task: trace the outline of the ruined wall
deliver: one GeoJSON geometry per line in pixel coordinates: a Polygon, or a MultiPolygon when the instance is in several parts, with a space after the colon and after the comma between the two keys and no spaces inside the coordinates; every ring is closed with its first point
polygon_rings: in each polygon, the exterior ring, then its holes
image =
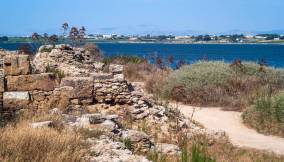
{"type": "MultiPolygon", "coordinates": [[[[123,65],[109,65],[109,73],[103,73],[101,67],[101,63],[92,63],[86,68],[76,60],[71,61],[69,60],[75,59],[73,55],[80,58],[85,58],[85,52],[80,50],[65,50],[56,49],[49,53],[45,53],[45,59],[43,60],[38,58],[42,57],[42,52],[36,55],[37,61],[33,61],[33,63],[37,62],[40,65],[44,65],[49,63],[59,65],[68,65],[61,69],[65,72],[66,68],[74,67],[79,69],[73,71],[77,74],[74,76],[67,75],[59,81],[59,80],[54,73],[47,73],[44,70],[41,74],[39,69],[33,69],[38,66],[32,66],[28,55],[6,54],[2,55],[0,62],[0,66],[2,69],[0,72],[0,107],[1,113],[7,116],[14,114],[20,110],[24,109],[41,110],[47,110],[55,108],[58,108],[64,112],[80,111],[84,111],[88,105],[93,105],[97,103],[112,104],[126,104],[132,106],[134,113],[141,112],[141,110],[151,107],[148,99],[143,97],[143,94],[133,91],[133,87],[123,77],[123,65]],[[78,76],[78,71],[82,71],[84,73],[78,76]],[[140,109],[140,111],[136,111],[136,109],[140,109]],[[80,56],[80,51],[83,57],[80,56]],[[40,62],[40,60],[45,62],[40,62]]],[[[67,69],[69,74],[73,70],[67,69]]]]}

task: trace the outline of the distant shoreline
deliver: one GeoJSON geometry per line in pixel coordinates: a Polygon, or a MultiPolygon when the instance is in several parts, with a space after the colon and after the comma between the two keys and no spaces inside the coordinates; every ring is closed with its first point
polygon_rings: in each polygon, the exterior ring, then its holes
{"type": "MultiPolygon", "coordinates": [[[[135,41],[86,41],[86,43],[111,43],[128,44],[186,44],[191,45],[189,44],[199,45],[197,44],[204,45],[236,45],[251,45],[249,44],[256,45],[284,45],[284,42],[263,42],[245,43],[226,43],[208,42],[197,43],[191,42],[191,43],[173,42],[151,42],[135,41]]],[[[15,44],[19,43],[20,44],[24,44],[26,43],[31,44],[35,42],[25,41],[19,41],[13,42],[15,41],[9,42],[10,41],[6,42],[0,42],[0,44],[15,44]]],[[[59,44],[63,43],[61,42],[62,43],[57,43],[59,44]]]]}

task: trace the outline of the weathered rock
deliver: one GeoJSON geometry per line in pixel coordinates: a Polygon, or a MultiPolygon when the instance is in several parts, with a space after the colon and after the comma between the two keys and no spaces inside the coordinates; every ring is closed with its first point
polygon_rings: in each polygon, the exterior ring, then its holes
{"type": "Polygon", "coordinates": [[[6,77],[7,83],[7,90],[10,91],[31,91],[35,90],[50,91],[54,90],[56,84],[54,75],[51,73],[43,73],[41,74],[24,75],[14,76],[8,76],[6,77]]]}
{"type": "Polygon", "coordinates": [[[51,121],[45,121],[43,122],[38,122],[32,123],[30,124],[32,128],[47,128],[52,126],[53,122],[51,121]]]}
{"type": "Polygon", "coordinates": [[[3,96],[3,100],[4,108],[7,109],[17,109],[26,108],[28,105],[30,101],[30,96],[28,92],[4,92],[3,96]]]}
{"type": "Polygon", "coordinates": [[[1,71],[0,69],[0,93],[3,93],[4,91],[4,76],[2,72],[1,71]]]}
{"type": "Polygon", "coordinates": [[[4,71],[6,76],[11,75],[25,75],[30,74],[31,68],[30,64],[29,57],[28,55],[21,55],[7,54],[9,55],[5,55],[4,60],[4,71]]]}
{"type": "Polygon", "coordinates": [[[111,64],[109,66],[109,71],[114,74],[121,74],[122,73],[124,68],[123,69],[123,65],[111,64]]]}
{"type": "Polygon", "coordinates": [[[155,146],[155,150],[158,152],[163,153],[161,154],[172,155],[176,155],[180,154],[180,149],[177,145],[164,143],[157,143],[155,146]]]}
{"type": "Polygon", "coordinates": [[[125,139],[129,140],[133,146],[134,150],[132,151],[137,152],[142,152],[146,153],[153,145],[153,144],[150,140],[149,136],[146,133],[134,130],[130,130],[126,131],[123,131],[122,134],[122,138],[125,139]]]}
{"type": "Polygon", "coordinates": [[[145,133],[140,131],[130,130],[124,134],[123,137],[123,138],[127,138],[128,139],[132,142],[139,142],[145,140],[149,140],[149,136],[145,133]]]}
{"type": "Polygon", "coordinates": [[[100,62],[95,62],[94,64],[94,68],[99,71],[102,71],[104,66],[104,63],[100,62]]]}
{"type": "Polygon", "coordinates": [[[95,60],[96,58],[93,53],[89,53],[89,52],[81,48],[71,48],[70,46],[66,45],[57,45],[53,50],[52,48],[51,52],[41,52],[41,51],[35,55],[35,57],[33,61],[33,65],[35,70],[41,72],[45,72],[47,68],[47,67],[60,70],[64,72],[65,76],[77,76],[75,77],[82,76],[88,76],[92,72],[97,71],[95,65],[96,67],[95,60]]]}
{"type": "Polygon", "coordinates": [[[89,115],[89,120],[90,124],[99,124],[105,121],[106,119],[106,117],[101,114],[97,113],[99,114],[89,114],[88,117],[89,115]]]}
{"type": "Polygon", "coordinates": [[[94,83],[92,78],[88,77],[65,77],[67,78],[63,78],[63,79],[60,86],[69,86],[75,88],[73,89],[72,98],[92,98],[93,96],[93,89],[94,83]]]}
{"type": "Polygon", "coordinates": [[[106,131],[110,131],[109,132],[114,130],[118,128],[118,126],[113,121],[109,120],[106,120],[100,124],[97,125],[98,128],[106,131]]]}
{"type": "Polygon", "coordinates": [[[95,80],[99,80],[112,79],[113,77],[114,76],[110,73],[91,73],[90,76],[95,80]]]}
{"type": "Polygon", "coordinates": [[[96,156],[90,156],[88,159],[92,162],[151,162],[148,160],[143,156],[135,155],[122,144],[124,143],[118,142],[114,142],[110,139],[107,137],[103,136],[99,139],[95,140],[88,139],[90,140],[88,140],[92,147],[91,148],[91,152],[96,156]]]}

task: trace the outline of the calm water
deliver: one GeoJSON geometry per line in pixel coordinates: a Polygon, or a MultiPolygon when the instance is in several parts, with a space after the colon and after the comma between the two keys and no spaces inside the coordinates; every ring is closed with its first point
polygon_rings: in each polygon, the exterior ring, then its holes
{"type": "MultiPolygon", "coordinates": [[[[110,56],[115,55],[134,55],[141,56],[147,58],[154,54],[165,58],[169,56],[173,56],[175,60],[183,60],[189,63],[202,59],[206,58],[210,60],[223,60],[227,62],[230,62],[236,59],[240,59],[244,61],[250,61],[257,62],[261,59],[264,59],[270,65],[277,67],[284,67],[284,45],[270,44],[222,44],[224,45],[216,44],[144,44],[122,43],[97,43],[98,47],[103,51],[104,55],[110,56]]],[[[11,50],[16,50],[20,44],[0,44],[0,48],[11,50]]]]}

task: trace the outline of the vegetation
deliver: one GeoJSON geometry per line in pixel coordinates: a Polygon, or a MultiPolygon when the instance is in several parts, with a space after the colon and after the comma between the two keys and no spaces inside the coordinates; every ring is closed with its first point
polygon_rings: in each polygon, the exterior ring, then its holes
{"type": "Polygon", "coordinates": [[[55,77],[59,80],[59,83],[65,76],[64,71],[60,70],[61,69],[52,68],[48,66],[46,68],[46,72],[53,73],[55,77]]]}
{"type": "Polygon", "coordinates": [[[284,137],[284,91],[282,91],[272,96],[268,95],[266,95],[260,96],[252,106],[244,112],[242,116],[246,124],[256,129],[260,132],[265,133],[279,135],[283,137],[284,137]]]}
{"type": "Polygon", "coordinates": [[[12,123],[0,129],[0,161],[41,161],[53,161],[57,162],[62,161],[66,162],[73,161],[81,161],[83,156],[86,152],[86,144],[82,142],[81,135],[76,133],[71,133],[67,130],[59,125],[59,121],[62,121],[58,117],[49,115],[41,115],[37,114],[33,115],[24,115],[19,118],[16,123],[12,123]],[[50,119],[55,122],[53,128],[43,128],[35,129],[30,127],[29,123],[33,121],[40,121],[50,119]]]}
{"type": "Polygon", "coordinates": [[[139,64],[147,62],[147,60],[143,58],[137,56],[119,55],[118,56],[106,57],[101,61],[106,64],[112,64],[110,63],[116,64],[120,64],[124,65],[129,64],[139,64]]]}
{"type": "MultiPolygon", "coordinates": [[[[181,68],[170,73],[166,79],[156,81],[158,86],[154,88],[157,89],[154,94],[163,98],[177,101],[189,104],[212,106],[221,106],[232,107],[237,110],[241,110],[252,103],[261,89],[265,85],[270,85],[272,93],[276,92],[280,89],[284,87],[284,83],[283,70],[267,67],[253,63],[241,63],[238,59],[234,63],[230,64],[218,61],[203,61],[181,67],[181,68]]],[[[153,87],[146,88],[147,88],[149,92],[153,92],[153,87]]],[[[150,83],[150,85],[155,85],[155,83],[150,83]]],[[[155,80],[151,80],[151,82],[155,82],[155,80]]]]}
{"type": "Polygon", "coordinates": [[[48,48],[44,47],[45,48],[42,48],[40,52],[42,53],[45,52],[50,53],[52,50],[52,48],[48,48]]]}

